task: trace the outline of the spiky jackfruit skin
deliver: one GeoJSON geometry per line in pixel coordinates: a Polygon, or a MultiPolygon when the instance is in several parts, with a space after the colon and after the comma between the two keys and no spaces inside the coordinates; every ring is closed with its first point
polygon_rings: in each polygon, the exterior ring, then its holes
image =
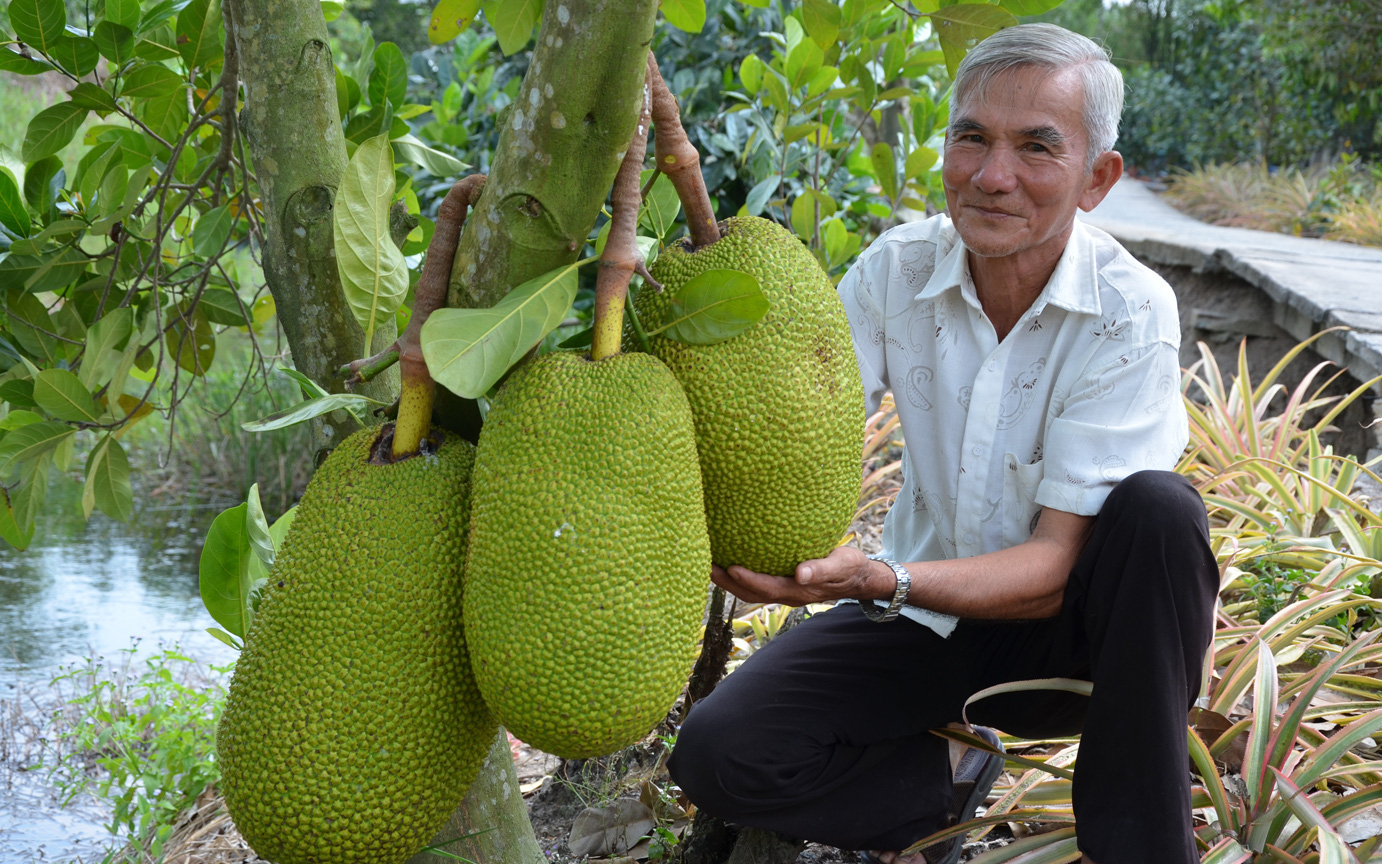
{"type": "Polygon", "coordinates": [[[689,675],[707,593],[710,560],[690,411],[679,385],[663,364],[647,354],[621,355],[595,363],[575,351],[545,354],[514,372],[494,401],[481,434],[475,465],[470,546],[466,572],[466,635],[479,688],[498,719],[517,737],[542,750],[570,759],[606,754],[635,743],[666,715],[689,675]]]}
{"type": "Polygon", "coordinates": [[[465,552],[473,445],[434,428],[430,440],[443,442],[437,452],[382,466],[368,462],[380,429],[361,430],[342,443],[315,473],[272,569],[268,587],[237,664],[216,739],[223,791],[235,824],[260,857],[282,864],[381,864],[406,861],[432,838],[461,800],[482,763],[497,727],[475,687],[463,639],[461,579],[465,552]]]}
{"type": "Polygon", "coordinates": [[[828,555],[847,529],[861,492],[861,458],[865,420],[862,386],[847,320],[834,287],[813,256],[795,236],[772,221],[751,217],[730,219],[721,224],[722,239],[691,253],[678,244],[665,250],[650,271],[665,290],[639,290],[634,307],[648,330],[659,325],[675,292],[697,275],[716,268],[740,270],[755,276],[771,306],[768,314],[748,331],[714,346],[688,345],[658,335],[650,338],[651,351],[668,365],[684,388],[693,412],[714,562],[722,566],[737,564],[762,573],[790,576],[799,562],[828,555]]]}

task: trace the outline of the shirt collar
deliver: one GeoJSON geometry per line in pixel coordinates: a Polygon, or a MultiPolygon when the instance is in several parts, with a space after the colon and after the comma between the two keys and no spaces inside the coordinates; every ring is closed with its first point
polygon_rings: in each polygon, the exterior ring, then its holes
{"type": "MultiPolygon", "coordinates": [[[[1050,303],[1073,312],[1098,315],[1101,311],[1098,283],[1098,270],[1093,241],[1080,220],[1076,218],[1066,247],[1046,286],[1032,306],[1036,312],[1050,303]]],[[[960,289],[966,294],[973,293],[972,282],[969,278],[966,248],[950,224],[942,235],[949,234],[954,239],[947,245],[943,240],[938,246],[938,259],[931,277],[914,299],[921,300],[933,298],[949,290],[960,289]]]]}

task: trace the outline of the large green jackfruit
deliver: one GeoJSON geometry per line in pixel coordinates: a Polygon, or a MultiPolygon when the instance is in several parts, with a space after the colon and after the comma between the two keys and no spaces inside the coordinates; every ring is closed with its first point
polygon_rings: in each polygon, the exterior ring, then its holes
{"type": "Polygon", "coordinates": [[[475,466],[470,547],[466,572],[466,635],[479,688],[498,719],[519,738],[544,751],[571,758],[606,754],[636,742],[663,718],[682,689],[690,669],[707,593],[710,560],[690,412],[679,385],[662,363],[648,355],[621,355],[597,362],[573,351],[546,354],[515,371],[494,400],[481,435],[475,466]]]}
{"type": "Polygon", "coordinates": [[[216,741],[227,805],[235,824],[260,857],[282,864],[384,864],[405,861],[429,841],[461,800],[480,767],[497,729],[475,686],[463,639],[461,582],[468,520],[468,495],[474,448],[468,442],[434,428],[429,438],[441,447],[390,465],[370,462],[382,430],[359,431],[341,444],[315,473],[272,569],[269,584],[235,670],[216,741]]]}
{"type": "Polygon", "coordinates": [[[744,334],[712,346],[690,345],[659,336],[651,337],[651,351],[668,365],[684,388],[694,416],[713,558],[718,565],[739,564],[757,572],[790,576],[800,561],[826,556],[844,535],[857,505],[861,487],[861,458],[865,420],[862,386],[847,321],[837,293],[813,256],[794,235],[774,222],[750,216],[724,221],[721,240],[693,252],[678,244],[665,250],[650,271],[665,290],[642,289],[637,295],[635,309],[650,329],[663,319],[671,298],[690,280],[709,269],[738,269],[756,277],[771,307],[766,316],[744,334]]]}

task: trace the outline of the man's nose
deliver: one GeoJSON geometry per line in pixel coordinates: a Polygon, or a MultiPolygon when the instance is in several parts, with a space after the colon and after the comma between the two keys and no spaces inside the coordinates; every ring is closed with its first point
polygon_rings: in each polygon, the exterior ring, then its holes
{"type": "Polygon", "coordinates": [[[986,152],[978,169],[973,176],[973,183],[985,194],[999,194],[1014,191],[1017,181],[1012,160],[1016,157],[1013,152],[1005,148],[995,147],[986,152]]]}

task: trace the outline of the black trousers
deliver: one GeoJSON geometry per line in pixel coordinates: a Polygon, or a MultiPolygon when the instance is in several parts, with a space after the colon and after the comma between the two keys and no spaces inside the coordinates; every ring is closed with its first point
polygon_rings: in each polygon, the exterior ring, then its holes
{"type": "Polygon", "coordinates": [[[969,711],[970,720],[1028,738],[1082,734],[1073,790],[1080,849],[1100,864],[1194,864],[1187,747],[1187,712],[1198,693],[1201,666],[1209,643],[1218,581],[1203,502],[1190,484],[1171,472],[1139,472],[1120,483],[1107,500],[1066,588],[1061,614],[1036,621],[961,620],[949,639],[906,619],[880,625],[866,619],[856,605],[845,605],[812,617],[759,650],[688,713],[669,763],[670,774],[698,807],[724,819],[846,849],[900,850],[944,825],[952,794],[947,741],[927,731],[960,720],[963,702],[976,691],[1006,681],[1063,676],[1093,681],[1093,696],[1048,691],[1008,694],[979,701],[969,711]]]}

